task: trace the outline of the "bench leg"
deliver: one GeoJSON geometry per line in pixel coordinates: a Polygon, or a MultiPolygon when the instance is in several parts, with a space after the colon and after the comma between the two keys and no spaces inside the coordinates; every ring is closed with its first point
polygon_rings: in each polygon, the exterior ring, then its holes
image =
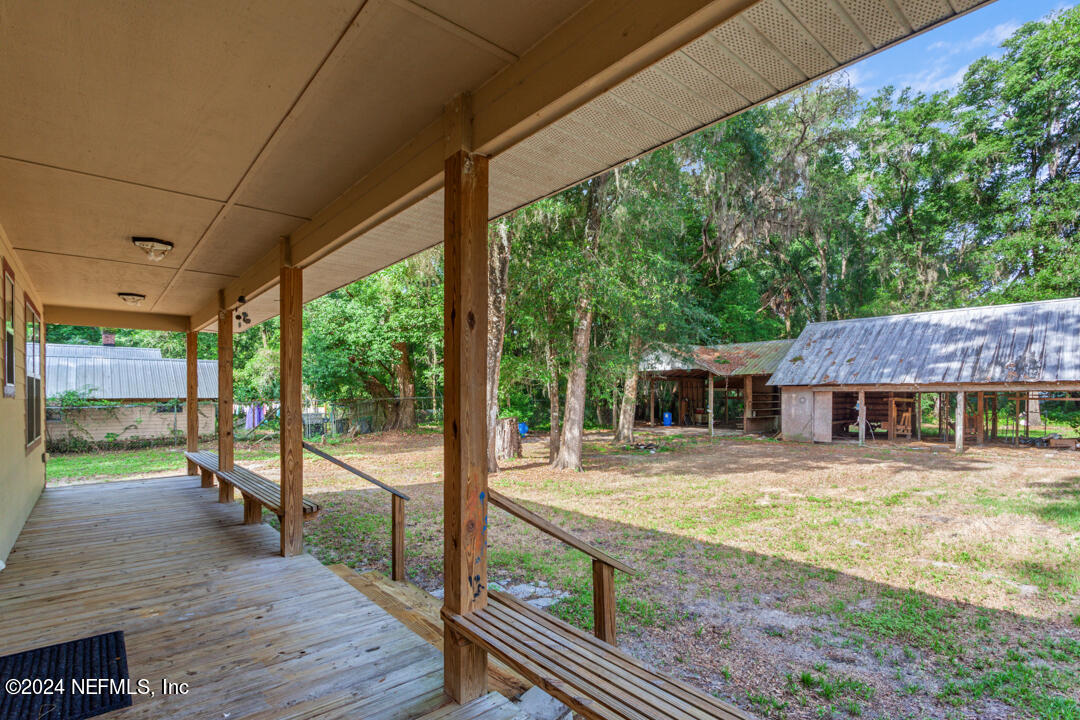
{"type": "Polygon", "coordinates": [[[244,524],[262,524],[262,505],[260,502],[246,494],[243,494],[244,506],[244,524]]]}
{"type": "Polygon", "coordinates": [[[205,468],[201,468],[201,487],[205,488],[209,488],[213,487],[213,475],[211,471],[205,468]]]}
{"type": "Polygon", "coordinates": [[[234,489],[232,485],[219,477],[218,479],[219,487],[219,494],[218,503],[230,503],[234,502],[234,489]]]}

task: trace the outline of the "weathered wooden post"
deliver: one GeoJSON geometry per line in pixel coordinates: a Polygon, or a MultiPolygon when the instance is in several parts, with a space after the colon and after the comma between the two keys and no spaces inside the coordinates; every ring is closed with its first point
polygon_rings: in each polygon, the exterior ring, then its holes
{"type": "Polygon", "coordinates": [[[616,609],[614,579],[614,567],[594,558],[592,562],[593,574],[593,598],[594,620],[594,633],[597,638],[612,645],[616,645],[616,609]]]}
{"type": "Polygon", "coordinates": [[[956,400],[957,404],[955,418],[956,431],[955,448],[956,452],[961,453],[964,451],[965,421],[966,400],[964,391],[958,391],[956,394],[956,400]]]}
{"type": "MultiPolygon", "coordinates": [[[[220,470],[231,471],[234,465],[233,424],[233,322],[231,310],[225,307],[223,292],[219,297],[218,330],[218,365],[218,465],[220,470]]],[[[234,499],[233,486],[228,483],[219,483],[219,503],[231,503],[234,499]]]]}
{"type": "Polygon", "coordinates": [[[859,439],[859,445],[864,447],[865,443],[866,415],[866,404],[865,391],[860,390],[858,396],[858,402],[859,406],[858,413],[859,439]]]}
{"type": "MultiPolygon", "coordinates": [[[[302,383],[302,269],[291,266],[291,257],[283,257],[280,270],[280,373],[280,445],[282,509],[280,547],[281,554],[286,557],[303,553],[303,427],[301,387],[302,383]]],[[[283,256],[289,255],[287,243],[282,248],[283,256]]]]}
{"type": "Polygon", "coordinates": [[[981,446],[985,444],[985,410],[984,393],[980,390],[977,394],[976,429],[976,439],[977,445],[981,446]]]}
{"type": "MultiPolygon", "coordinates": [[[[186,396],[185,400],[186,422],[186,451],[191,452],[197,452],[199,439],[198,434],[199,424],[198,401],[198,384],[197,333],[189,331],[186,335],[186,396]]],[[[194,462],[187,460],[187,475],[196,475],[200,470],[194,462]]]]}
{"type": "MultiPolygon", "coordinates": [[[[487,439],[486,420],[487,292],[488,158],[472,152],[470,102],[461,95],[447,106],[445,114],[446,149],[444,167],[444,408],[444,613],[464,616],[487,607],[487,439]]],[[[446,624],[444,650],[444,690],[457,703],[466,703],[486,693],[488,653],[446,624]]]]}
{"type": "Polygon", "coordinates": [[[391,578],[398,582],[406,580],[405,569],[405,500],[392,492],[391,497],[392,538],[391,557],[391,578]]]}
{"type": "Polygon", "coordinates": [[[710,437],[714,437],[714,404],[713,396],[714,394],[714,379],[712,374],[710,373],[708,377],[708,424],[710,437]]]}

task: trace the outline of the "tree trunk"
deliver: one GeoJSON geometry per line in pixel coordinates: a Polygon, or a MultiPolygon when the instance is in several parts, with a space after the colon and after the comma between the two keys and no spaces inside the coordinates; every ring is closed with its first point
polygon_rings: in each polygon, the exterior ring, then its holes
{"type": "MultiPolygon", "coordinates": [[[[581,470],[587,372],[593,315],[591,282],[584,281],[575,307],[572,348],[573,357],[567,381],[566,402],[559,451],[553,464],[555,468],[581,470]]],[[[585,256],[595,263],[599,247],[603,201],[611,176],[610,171],[588,181],[584,246],[585,256]]]]}
{"type": "Polygon", "coordinates": [[[395,383],[398,395],[398,428],[403,429],[413,429],[417,427],[415,400],[415,380],[407,343],[402,341],[392,345],[400,354],[399,362],[395,366],[395,383]]]}
{"type": "MultiPolygon", "coordinates": [[[[558,377],[558,368],[554,346],[549,338],[545,345],[545,351],[548,374],[547,389],[549,400],[550,435],[549,444],[549,463],[553,463],[558,455],[560,443],[560,399],[558,377]]],[[[550,326],[552,321],[549,315],[548,321],[550,326]]]]}
{"type": "Polygon", "coordinates": [[[628,366],[624,385],[623,396],[614,440],[615,444],[629,444],[633,442],[633,434],[638,384],[638,368],[641,352],[641,342],[639,338],[633,337],[630,344],[630,362],[628,366]]]}
{"type": "Polygon", "coordinates": [[[378,405],[384,409],[386,418],[382,426],[383,431],[398,429],[400,425],[400,411],[399,404],[386,386],[378,380],[372,377],[367,377],[364,382],[367,390],[378,405]]]}
{"type": "Polygon", "coordinates": [[[496,431],[498,423],[498,399],[501,359],[503,349],[510,255],[510,231],[508,222],[504,218],[495,223],[489,233],[488,256],[488,310],[486,407],[488,440],[487,447],[488,473],[499,472],[496,431]]]}
{"type": "Polygon", "coordinates": [[[518,458],[522,457],[522,441],[518,426],[518,418],[499,418],[496,424],[494,456],[499,460],[518,458]]]}

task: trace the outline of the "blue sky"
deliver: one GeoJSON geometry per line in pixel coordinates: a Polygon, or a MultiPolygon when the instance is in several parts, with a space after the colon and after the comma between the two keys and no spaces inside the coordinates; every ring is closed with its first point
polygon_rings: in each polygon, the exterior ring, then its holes
{"type": "Polygon", "coordinates": [[[1071,7],[1075,3],[1068,0],[999,0],[987,6],[855,64],[846,70],[853,84],[865,98],[889,83],[897,87],[909,86],[921,92],[933,92],[955,88],[960,82],[968,65],[981,56],[1000,53],[999,44],[1024,23],[1041,18],[1054,11],[1071,7]]]}

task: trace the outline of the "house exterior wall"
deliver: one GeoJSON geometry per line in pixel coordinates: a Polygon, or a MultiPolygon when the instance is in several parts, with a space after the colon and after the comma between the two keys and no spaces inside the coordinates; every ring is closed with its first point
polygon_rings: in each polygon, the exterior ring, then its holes
{"type": "MultiPolygon", "coordinates": [[[[91,407],[79,408],[50,409],[45,420],[48,443],[62,443],[69,440],[99,442],[116,440],[121,441],[183,437],[186,427],[186,409],[182,407],[176,411],[158,412],[159,403],[139,403],[100,408],[91,407]]],[[[214,403],[201,403],[199,409],[199,435],[209,435],[215,432],[214,403]]]]}
{"type": "MultiPolygon", "coordinates": [[[[5,232],[0,227],[0,255],[13,271],[15,287],[14,315],[15,319],[15,386],[12,398],[0,390],[0,562],[5,561],[28,516],[33,508],[45,484],[45,442],[40,442],[28,449],[26,443],[26,376],[25,297],[29,297],[41,314],[45,310],[37,292],[29,283],[29,276],[17,257],[5,232]]],[[[44,335],[46,318],[42,315],[42,335],[44,335]]]]}

